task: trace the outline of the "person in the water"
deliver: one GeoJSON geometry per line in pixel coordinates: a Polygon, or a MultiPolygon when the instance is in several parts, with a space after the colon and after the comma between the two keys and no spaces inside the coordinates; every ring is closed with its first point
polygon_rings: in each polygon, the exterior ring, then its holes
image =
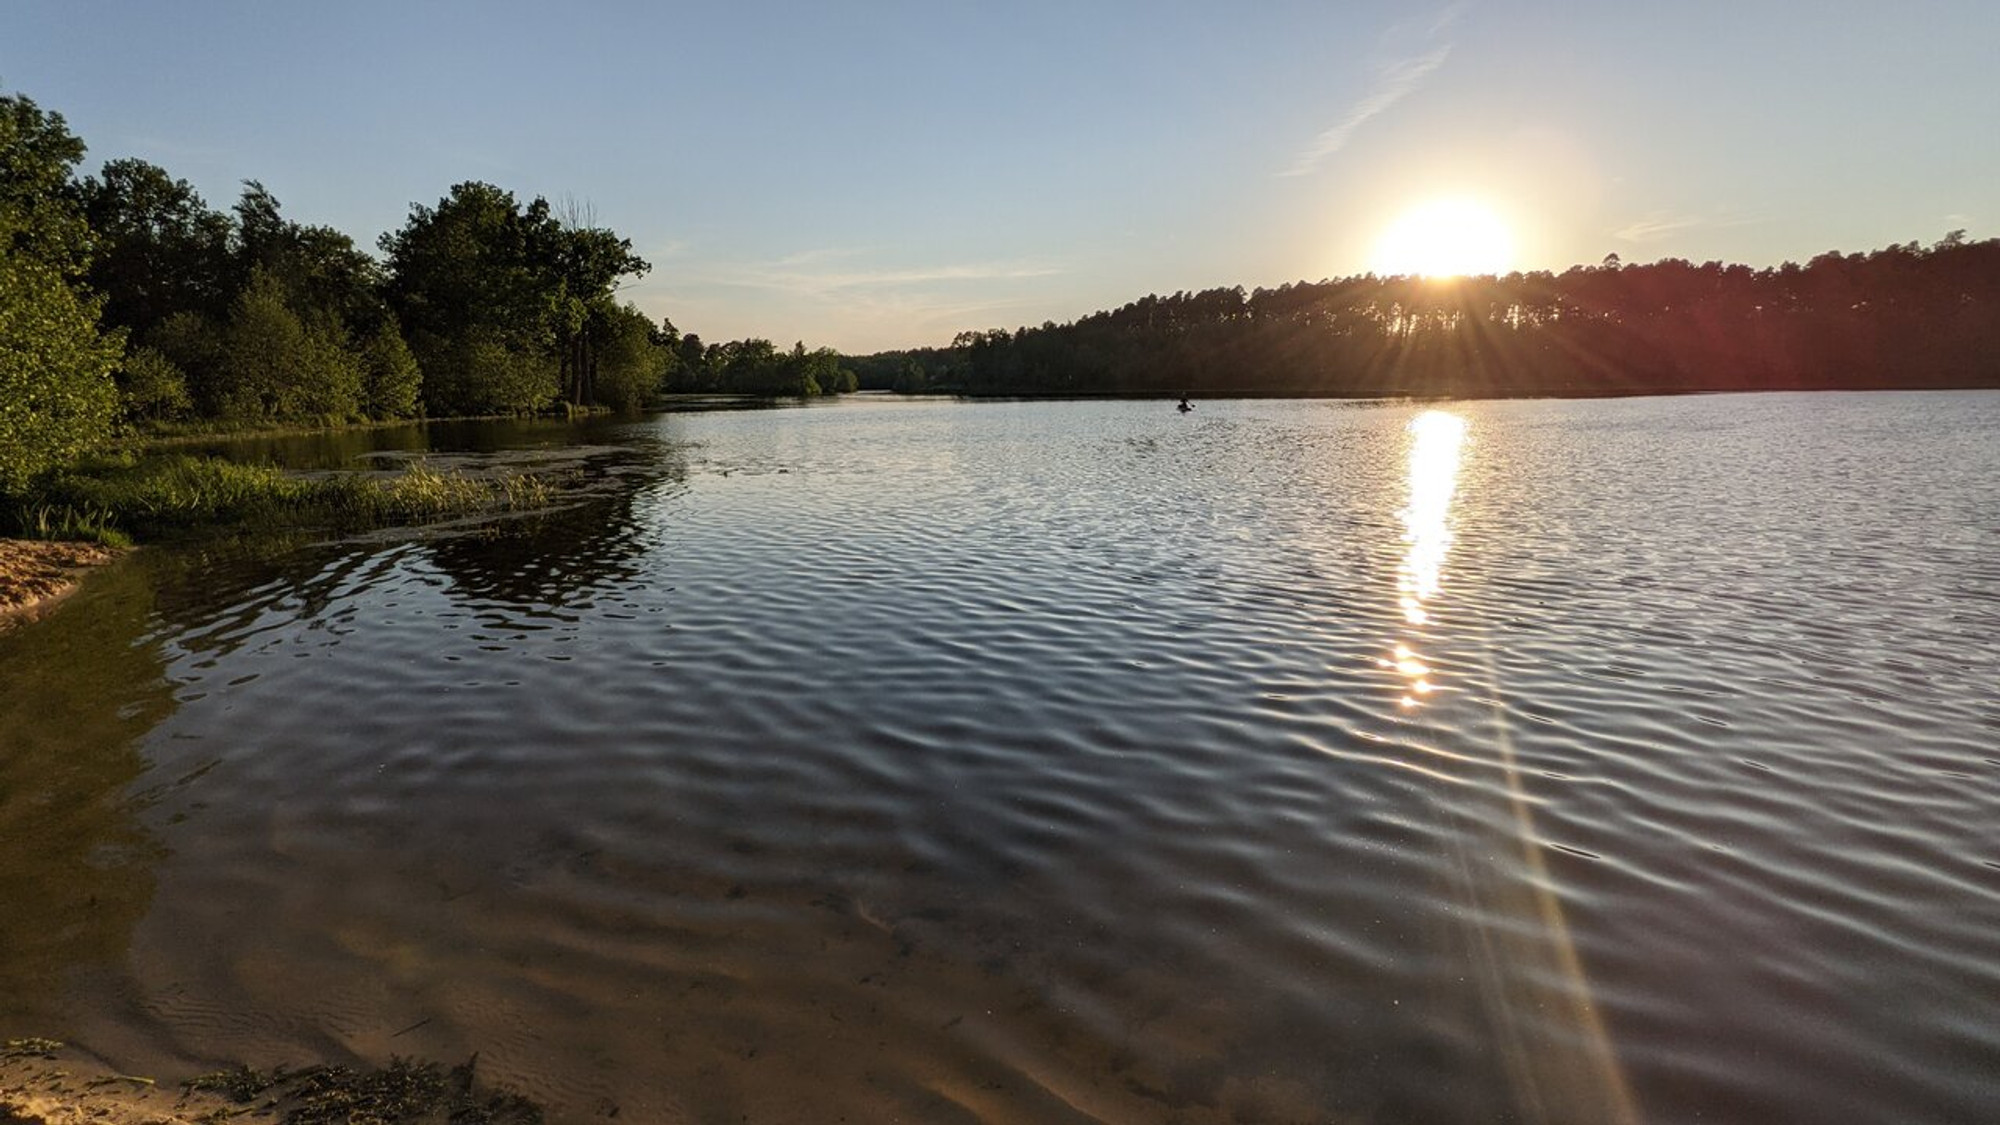
{"type": "Polygon", "coordinates": [[[1182,413],[1191,412],[1194,408],[1187,397],[1183,395],[1176,409],[1182,413]]]}

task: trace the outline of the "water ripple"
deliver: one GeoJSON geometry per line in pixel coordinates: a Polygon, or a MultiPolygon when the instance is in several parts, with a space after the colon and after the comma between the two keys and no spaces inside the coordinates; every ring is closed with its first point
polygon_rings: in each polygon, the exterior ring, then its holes
{"type": "MultiPolygon", "coordinates": [[[[107,762],[144,797],[98,834],[148,870],[149,905],[96,945],[128,952],[0,1009],[8,1025],[55,1021],[137,1069],[162,1060],[480,1052],[494,1074],[547,1092],[564,1120],[618,1110],[640,1120],[1328,1121],[1616,1121],[1975,1121],[2000,1102],[1999,852],[1988,837],[2000,805],[1992,684],[2000,681],[2000,395],[1783,396],[1461,405],[1451,489],[1412,495],[1411,406],[1216,402],[1187,417],[1139,403],[878,402],[591,424],[581,462],[606,484],[577,508],[484,528],[261,551],[149,551],[37,629],[0,637],[0,674],[58,672],[110,630],[150,667],[64,718],[10,709],[8,737],[107,762]]],[[[533,428],[495,442],[458,429],[423,438],[454,456],[550,436],[533,428]]],[[[40,807],[6,796],[0,810],[33,830],[40,807]]],[[[75,886],[88,861],[42,859],[75,886]]]]}

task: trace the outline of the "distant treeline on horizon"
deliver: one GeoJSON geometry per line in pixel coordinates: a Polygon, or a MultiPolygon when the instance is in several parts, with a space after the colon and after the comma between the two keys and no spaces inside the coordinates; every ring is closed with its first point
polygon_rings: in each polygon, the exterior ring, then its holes
{"type": "Polygon", "coordinates": [[[847,357],[863,388],[987,395],[1192,394],[1215,396],[1583,396],[1767,389],[1967,388],[2000,386],[2000,240],[1968,241],[1956,230],[1928,248],[1914,242],[1859,254],[1830,253],[1773,268],[1669,260],[1630,266],[1611,256],[1597,266],[1493,276],[1432,279],[1368,275],[1255,289],[1223,288],[1150,297],[1069,323],[960,333],[951,346],[847,357]]]}

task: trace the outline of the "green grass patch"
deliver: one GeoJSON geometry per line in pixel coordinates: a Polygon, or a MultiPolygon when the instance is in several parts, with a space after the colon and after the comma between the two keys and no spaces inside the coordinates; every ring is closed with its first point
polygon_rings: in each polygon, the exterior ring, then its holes
{"type": "Polygon", "coordinates": [[[527,510],[548,505],[554,493],[549,483],[537,477],[511,475],[475,476],[456,471],[440,472],[420,463],[393,477],[352,474],[315,478],[297,477],[272,466],[180,454],[136,457],[128,453],[97,458],[43,478],[0,510],[0,519],[11,519],[13,534],[52,539],[82,539],[127,546],[131,537],[148,538],[199,529],[251,525],[263,527],[321,525],[349,529],[431,521],[490,512],[527,510]]]}

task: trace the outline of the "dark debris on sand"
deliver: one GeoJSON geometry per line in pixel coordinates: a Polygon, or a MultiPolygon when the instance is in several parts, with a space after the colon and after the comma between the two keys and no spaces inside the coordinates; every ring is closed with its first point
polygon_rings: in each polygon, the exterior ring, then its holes
{"type": "Polygon", "coordinates": [[[477,1055],[446,1071],[437,1064],[396,1058],[384,1069],[364,1069],[335,1065],[314,1066],[294,1071],[283,1068],[259,1072],[246,1066],[199,1076],[184,1083],[188,1088],[218,1093],[241,1105],[259,1102],[282,1113],[284,1125],[542,1125],[542,1109],[521,1095],[503,1091],[480,1094],[473,1089],[477,1055]]]}
{"type": "Polygon", "coordinates": [[[475,1076],[478,1055],[448,1070],[437,1063],[398,1058],[382,1069],[331,1064],[260,1071],[244,1066],[199,1076],[176,1085],[142,1075],[119,1073],[54,1039],[26,1038],[0,1041],[0,1125],[446,1125],[542,1125],[544,1114],[539,1105],[511,1091],[477,1087],[475,1076]]]}

